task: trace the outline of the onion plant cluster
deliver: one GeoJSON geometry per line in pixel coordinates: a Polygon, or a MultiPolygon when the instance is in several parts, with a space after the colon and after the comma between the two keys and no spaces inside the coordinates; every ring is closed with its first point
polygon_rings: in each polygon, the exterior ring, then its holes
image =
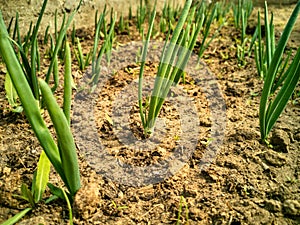
{"type": "MultiPolygon", "coordinates": [[[[260,102],[259,116],[261,137],[263,141],[267,142],[268,135],[286,106],[295,89],[300,78],[300,47],[298,47],[296,54],[288,66],[284,62],[284,67],[288,67],[282,73],[280,67],[284,61],[283,56],[285,48],[296,21],[300,12],[300,2],[299,0],[292,13],[275,48],[274,29],[271,22],[269,25],[267,14],[267,6],[265,2],[266,28],[266,55],[265,59],[267,65],[263,72],[265,74],[264,79],[264,84],[260,102]]],[[[258,46],[262,46],[263,44],[259,38],[258,42],[258,46]]],[[[258,29],[260,29],[260,21],[259,24],[258,29]]],[[[262,52],[258,52],[262,56],[262,52]]],[[[260,30],[259,33],[259,37],[260,37],[260,30]]],[[[263,49],[258,49],[259,51],[263,49]]]]}
{"type": "Polygon", "coordinates": [[[199,60],[211,42],[225,23],[226,14],[220,9],[224,6],[224,2],[209,5],[203,1],[193,5],[193,1],[187,0],[182,10],[176,9],[172,11],[170,6],[165,4],[162,12],[162,16],[159,25],[162,33],[168,30],[167,38],[165,42],[157,72],[153,90],[149,102],[144,104],[142,91],[143,83],[143,76],[148,47],[151,36],[154,26],[156,13],[155,6],[150,17],[149,27],[142,53],[139,79],[138,101],[140,114],[145,136],[151,135],[154,129],[155,123],[166,98],[172,85],[177,85],[182,78],[184,82],[184,70],[195,47],[197,44],[199,47],[198,54],[199,60]],[[210,30],[212,25],[215,21],[219,22],[217,31],[209,38],[210,30]],[[180,15],[177,23],[174,29],[172,21],[175,22],[178,14],[180,15]],[[169,21],[167,30],[164,23],[162,20],[169,21]],[[202,39],[198,43],[198,37],[202,34],[202,39]]]}
{"type": "MultiPolygon", "coordinates": [[[[151,15],[150,24],[142,53],[142,60],[140,69],[138,98],[139,100],[140,115],[145,135],[152,134],[156,120],[172,85],[178,82],[183,73],[183,71],[191,55],[191,51],[193,50],[199,33],[202,27],[204,19],[204,14],[199,11],[196,13],[196,7],[191,8],[192,0],[188,0],[185,4],[169,43],[166,40],[155,80],[154,88],[150,100],[148,109],[144,109],[143,104],[142,88],[143,86],[143,75],[148,46],[150,39],[155,19],[156,12],[155,7],[151,15]],[[195,15],[195,23],[192,23],[195,15]]],[[[170,35],[170,30],[168,36],[170,35]]]]}

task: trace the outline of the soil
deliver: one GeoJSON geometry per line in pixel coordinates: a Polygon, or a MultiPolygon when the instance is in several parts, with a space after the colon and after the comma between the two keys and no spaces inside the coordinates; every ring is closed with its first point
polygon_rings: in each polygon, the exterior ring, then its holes
{"type": "MultiPolygon", "coordinates": [[[[183,145],[187,148],[195,146],[191,155],[182,165],[179,171],[169,171],[166,179],[158,176],[156,183],[146,179],[148,174],[144,174],[145,179],[137,179],[139,183],[135,183],[135,177],[126,177],[116,174],[111,177],[107,175],[110,169],[105,164],[100,172],[90,161],[94,156],[92,151],[88,155],[85,149],[99,146],[94,139],[82,138],[87,131],[96,133],[101,141],[103,157],[110,155],[120,163],[138,167],[147,166],[164,161],[174,154],[184,136],[183,125],[191,126],[182,122],[179,108],[168,99],[159,117],[166,122],[159,136],[153,136],[154,143],[160,143],[149,150],[140,145],[134,146],[120,141],[117,130],[118,125],[118,105],[113,104],[123,90],[137,78],[139,70],[136,62],[124,66],[115,73],[93,97],[95,103],[90,109],[86,102],[75,101],[73,108],[73,129],[78,149],[82,186],[75,198],[74,207],[74,224],[265,224],[300,224],[300,159],[300,123],[299,119],[300,109],[300,99],[294,96],[271,132],[270,141],[273,147],[261,143],[259,130],[258,111],[263,81],[258,77],[253,57],[247,57],[246,66],[238,66],[236,55],[236,40],[240,33],[234,28],[232,18],[227,23],[205,52],[201,64],[200,73],[204,78],[208,73],[216,78],[217,85],[213,86],[216,93],[220,92],[226,108],[224,136],[222,140],[215,135],[223,136],[221,130],[215,130],[214,123],[222,128],[222,110],[214,112],[212,106],[213,100],[209,98],[210,94],[203,85],[204,79],[192,77],[192,71],[186,74],[186,82],[180,84],[183,93],[190,98],[198,113],[193,124],[199,124],[196,143],[191,136],[191,144],[183,145]],[[212,162],[205,161],[205,155],[217,139],[218,152],[211,152],[212,162]],[[93,118],[83,118],[81,112],[88,108],[93,118]],[[219,123],[212,115],[219,115],[219,123]],[[77,132],[80,125],[82,134],[77,132]],[[94,123],[94,131],[89,126],[94,123]]],[[[0,223],[29,206],[26,202],[14,197],[19,194],[22,182],[30,186],[41,148],[24,115],[11,112],[5,95],[4,84],[5,69],[1,65],[0,89],[0,223]]],[[[41,202],[37,208],[23,218],[18,224],[68,224],[67,204],[59,200],[47,204],[41,202]]],[[[140,141],[145,140],[139,118],[137,104],[132,103],[126,128],[140,141]]],[[[82,41],[83,49],[89,49],[92,45],[92,29],[77,30],[78,35],[86,38],[82,41]]],[[[133,40],[141,40],[132,27],[131,35],[119,34],[116,40],[121,46],[133,40]]],[[[145,82],[156,74],[157,64],[153,62],[147,62],[145,72],[145,82]]],[[[80,72],[74,58],[73,75],[77,87],[81,87],[80,79],[90,71],[80,72]]],[[[294,5],[271,9],[275,14],[287,19],[294,5]]],[[[300,44],[300,36],[294,35],[289,43],[289,48],[293,49],[300,44]]],[[[57,185],[63,185],[54,170],[49,181],[57,185]]],[[[282,21],[275,21],[278,35],[282,30],[282,21]]],[[[45,198],[51,196],[48,189],[45,194],[45,198]]],[[[253,26],[255,19],[254,15],[249,27],[253,26]]],[[[177,95],[176,90],[172,90],[173,96],[177,95]]],[[[81,92],[78,88],[74,95],[81,92]]],[[[294,33],[300,30],[297,26],[294,33]]]]}

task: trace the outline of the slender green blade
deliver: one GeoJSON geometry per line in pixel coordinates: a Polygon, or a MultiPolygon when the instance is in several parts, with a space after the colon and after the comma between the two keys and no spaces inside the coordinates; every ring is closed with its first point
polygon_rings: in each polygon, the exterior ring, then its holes
{"type": "Polygon", "coordinates": [[[68,122],[69,125],[70,123],[70,115],[71,107],[72,89],[72,76],[71,65],[72,61],[71,56],[71,52],[70,47],[68,41],[66,41],[66,45],[65,49],[66,53],[65,54],[65,65],[64,84],[64,94],[63,111],[68,122]]]}
{"type": "MultiPolygon", "coordinates": [[[[112,37],[114,32],[114,28],[116,20],[116,18],[115,16],[111,24],[110,25],[110,29],[108,34],[105,39],[104,43],[101,47],[100,51],[99,51],[94,65],[93,66],[93,76],[91,80],[91,86],[92,84],[91,92],[95,92],[94,91],[98,83],[101,68],[100,67],[100,63],[105,52],[105,51],[108,47],[108,46],[112,44],[112,37]]],[[[104,26],[105,28],[105,25],[104,26]]]]}
{"type": "Polygon", "coordinates": [[[58,187],[57,187],[54,185],[50,183],[47,184],[47,185],[50,190],[51,193],[59,198],[63,200],[67,200],[65,198],[65,196],[62,189],[58,187]]]}
{"type": "Polygon", "coordinates": [[[267,65],[269,69],[271,63],[272,57],[271,39],[271,34],[269,21],[268,14],[268,10],[267,3],[265,0],[265,28],[266,44],[266,49],[267,53],[266,51],[267,57],[267,65]]]}
{"type": "Polygon", "coordinates": [[[31,208],[27,208],[23,210],[14,216],[10,218],[0,225],[11,225],[15,224],[21,219],[30,211],[33,209],[31,208]]]}
{"type": "MultiPolygon", "coordinates": [[[[217,5],[215,5],[211,13],[210,14],[210,15],[208,20],[203,23],[205,23],[204,25],[205,29],[199,51],[198,56],[199,60],[201,58],[205,50],[208,46],[209,45],[205,45],[206,40],[208,37],[211,26],[216,16],[217,5]]],[[[211,39],[208,44],[213,40],[211,39]]]]}
{"type": "Polygon", "coordinates": [[[299,47],[296,55],[291,65],[291,70],[290,68],[289,73],[283,85],[278,93],[275,98],[269,106],[271,108],[267,111],[269,112],[266,119],[267,129],[267,133],[269,133],[272,128],[282,112],[287,104],[295,88],[296,87],[300,77],[300,49],[299,47]]]}
{"type": "Polygon", "coordinates": [[[67,204],[69,212],[69,225],[73,225],[73,218],[72,207],[68,196],[66,192],[62,189],[61,189],[62,191],[67,204]]]}
{"type": "Polygon", "coordinates": [[[95,31],[94,44],[92,52],[92,74],[93,76],[96,72],[97,52],[98,45],[100,32],[101,30],[102,25],[104,25],[105,16],[106,8],[106,4],[102,12],[98,21],[97,20],[97,16],[98,10],[95,16],[95,31]]]}
{"type": "Polygon", "coordinates": [[[39,90],[37,78],[36,71],[36,58],[37,58],[36,54],[38,50],[37,49],[37,41],[35,38],[32,42],[31,51],[31,75],[30,73],[31,83],[33,88],[32,92],[33,91],[34,96],[38,101],[39,99],[39,90]]]}
{"type": "Polygon", "coordinates": [[[10,105],[13,107],[16,106],[16,100],[18,96],[16,91],[11,80],[9,73],[6,73],[5,80],[5,86],[6,96],[10,105]]]}
{"type": "Polygon", "coordinates": [[[48,84],[43,80],[41,79],[39,80],[42,96],[54,126],[57,135],[60,157],[62,162],[62,166],[63,170],[66,180],[66,184],[69,190],[71,195],[74,196],[75,194],[81,186],[80,181],[80,176],[75,144],[70,128],[69,124],[62,109],[59,106],[48,84]]]}
{"type": "Polygon", "coordinates": [[[49,179],[50,169],[51,164],[44,151],[42,151],[40,155],[39,161],[37,166],[37,170],[35,178],[33,185],[33,194],[35,203],[39,202],[42,198],[42,196],[45,190],[49,179]]]}
{"type": "Polygon", "coordinates": [[[275,82],[274,85],[271,90],[272,95],[278,88],[279,87],[280,87],[285,80],[289,73],[289,71],[291,68],[291,66],[287,67],[289,63],[292,52],[292,50],[291,49],[289,53],[288,54],[288,55],[283,63],[280,64],[282,65],[279,72],[278,73],[276,84],[275,82]],[[288,69],[286,68],[288,67],[288,69]]]}
{"type": "Polygon", "coordinates": [[[35,205],[34,199],[33,197],[33,193],[31,192],[26,184],[22,183],[21,188],[21,197],[30,203],[30,204],[33,208],[35,205]]]}
{"type": "Polygon", "coordinates": [[[154,11],[153,9],[150,20],[150,24],[147,35],[145,43],[143,47],[142,54],[141,64],[140,69],[138,85],[138,98],[139,112],[143,127],[146,128],[146,124],[145,117],[143,110],[143,104],[142,92],[143,78],[144,70],[148,48],[149,43],[153,28],[156,14],[156,10],[154,7],[154,11]]]}

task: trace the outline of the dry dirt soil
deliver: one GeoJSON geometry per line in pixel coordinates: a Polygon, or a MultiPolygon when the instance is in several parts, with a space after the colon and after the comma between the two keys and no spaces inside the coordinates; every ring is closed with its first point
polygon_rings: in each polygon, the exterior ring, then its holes
{"type": "MultiPolygon", "coordinates": [[[[82,187],[76,196],[74,204],[74,224],[227,224],[235,225],[244,224],[269,224],[277,225],[300,224],[300,123],[299,119],[300,109],[300,97],[294,96],[271,132],[270,141],[273,147],[261,143],[260,138],[258,114],[260,96],[263,83],[257,74],[254,57],[247,57],[245,66],[238,66],[236,55],[236,40],[240,35],[233,25],[233,21],[230,17],[227,23],[205,52],[203,57],[198,79],[187,74],[185,84],[180,84],[186,96],[191,99],[198,113],[196,117],[199,133],[191,156],[180,170],[170,174],[168,178],[157,183],[137,186],[127,177],[120,178],[122,182],[112,180],[97,171],[91,163],[91,159],[84,149],[93,148],[97,143],[89,142],[89,146],[85,145],[79,135],[75,135],[77,143],[82,183],[82,187]],[[220,92],[220,96],[226,107],[221,110],[219,115],[211,106],[214,100],[208,98],[209,93],[200,80],[208,74],[213,75],[216,79],[214,88],[220,92]],[[207,167],[200,169],[199,165],[203,162],[203,157],[216,137],[211,134],[219,134],[223,139],[217,147],[217,154],[212,156],[212,160],[207,167]],[[214,123],[219,123],[211,116],[220,115],[219,120],[225,119],[226,130],[213,131],[214,123]],[[221,112],[227,113],[223,119],[221,112]]],[[[77,101],[72,108],[74,112],[72,129],[77,131],[83,119],[81,112],[91,111],[98,137],[108,153],[118,159],[120,163],[138,166],[148,166],[168,158],[175,150],[184,135],[180,129],[180,117],[178,109],[167,100],[159,117],[166,120],[166,133],[156,139],[159,144],[150,150],[129,147],[119,140],[115,127],[111,120],[114,112],[113,103],[124,88],[137,78],[139,68],[134,62],[116,71],[113,77],[106,82],[104,87],[93,97],[95,101],[92,109],[86,107],[84,102],[77,101]]],[[[4,221],[29,205],[15,196],[20,194],[21,183],[31,185],[32,176],[36,166],[41,148],[24,115],[11,112],[5,95],[4,84],[5,69],[2,64],[0,74],[0,222],[4,221]]],[[[23,218],[18,224],[68,224],[67,204],[59,200],[47,204],[41,202],[37,208],[23,218]]],[[[137,106],[134,102],[130,110],[130,116],[127,120],[127,125],[136,138],[143,139],[137,106]]],[[[293,6],[283,6],[271,9],[275,13],[276,33],[278,37],[293,6]]],[[[93,28],[77,30],[77,35],[82,38],[82,45],[85,52],[92,47],[93,28]]],[[[132,24],[130,35],[118,33],[116,43],[124,44],[141,39],[132,24]]],[[[73,76],[76,84],[80,87],[80,79],[86,72],[80,71],[74,57],[73,76]]],[[[288,47],[294,51],[300,43],[298,24],[288,47]]],[[[147,62],[144,77],[153,77],[158,65],[153,62],[147,62]]],[[[53,170],[50,179],[51,184],[61,185],[60,179],[53,170]]],[[[249,35],[255,25],[255,12],[249,24],[249,35]]],[[[82,132],[92,132],[87,125],[82,128],[82,132]]],[[[45,198],[51,195],[48,189],[45,194],[45,198]]],[[[47,66],[47,58],[43,63],[47,66]]],[[[50,130],[52,125],[48,122],[50,130]]]]}

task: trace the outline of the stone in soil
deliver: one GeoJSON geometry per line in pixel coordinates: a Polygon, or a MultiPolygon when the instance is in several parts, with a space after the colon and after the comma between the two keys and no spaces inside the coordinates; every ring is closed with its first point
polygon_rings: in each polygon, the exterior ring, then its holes
{"type": "Polygon", "coordinates": [[[281,152],[288,153],[289,148],[290,144],[290,139],[288,133],[283,130],[279,129],[275,129],[273,132],[270,142],[274,147],[275,150],[281,152]]]}

